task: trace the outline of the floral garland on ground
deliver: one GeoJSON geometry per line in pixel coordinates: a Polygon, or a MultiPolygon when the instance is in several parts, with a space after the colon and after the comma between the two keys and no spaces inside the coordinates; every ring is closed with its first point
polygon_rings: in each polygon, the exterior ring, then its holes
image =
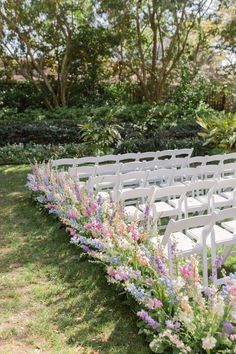
{"type": "MultiPolygon", "coordinates": [[[[62,223],[66,225],[73,244],[80,246],[83,251],[91,257],[105,265],[108,282],[117,284],[136,300],[138,310],[137,315],[140,320],[139,324],[140,330],[146,334],[149,341],[151,350],[155,353],[165,353],[171,351],[175,353],[236,353],[236,274],[225,277],[225,285],[220,290],[211,285],[202,291],[197,260],[194,256],[187,260],[175,260],[177,275],[173,280],[169,275],[166,257],[161,247],[157,246],[155,248],[148,242],[149,236],[145,223],[141,224],[136,220],[130,223],[126,218],[122,207],[116,207],[112,200],[103,200],[100,196],[89,193],[84,189],[72,178],[52,171],[49,164],[36,165],[32,167],[33,173],[28,175],[27,187],[33,192],[33,197],[51,213],[56,214],[62,223]]],[[[218,261],[215,267],[219,267],[220,259],[218,261]]]]}

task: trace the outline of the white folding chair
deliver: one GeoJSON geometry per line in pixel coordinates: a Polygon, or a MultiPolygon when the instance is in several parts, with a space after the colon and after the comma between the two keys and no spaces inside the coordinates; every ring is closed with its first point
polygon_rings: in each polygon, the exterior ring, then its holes
{"type": "Polygon", "coordinates": [[[154,187],[149,187],[147,188],[139,188],[119,191],[118,194],[117,199],[117,203],[122,204],[124,207],[124,211],[129,221],[136,219],[140,220],[144,220],[145,218],[145,207],[143,211],[140,210],[139,205],[142,204],[147,203],[144,205],[148,206],[150,205],[154,191],[154,187]]]}
{"type": "Polygon", "coordinates": [[[220,178],[227,179],[236,177],[236,163],[234,162],[232,163],[223,164],[221,165],[220,174],[220,178]]]}
{"type": "Polygon", "coordinates": [[[64,159],[51,160],[51,166],[52,168],[57,167],[63,167],[61,168],[68,167],[75,167],[76,165],[76,160],[78,159],[74,158],[62,158],[64,159]]]}
{"type": "Polygon", "coordinates": [[[190,158],[186,157],[182,157],[184,158],[179,157],[175,158],[177,157],[173,157],[169,160],[170,164],[170,168],[183,168],[188,166],[188,159],[190,158]]]}
{"type": "Polygon", "coordinates": [[[195,167],[201,166],[206,164],[206,156],[198,156],[194,157],[190,157],[188,161],[188,167],[193,168],[197,168],[195,167]]]}
{"type": "Polygon", "coordinates": [[[122,167],[122,164],[118,163],[114,163],[116,164],[106,164],[98,165],[96,170],[96,174],[99,176],[100,175],[114,175],[119,173],[122,167]]]}
{"type": "Polygon", "coordinates": [[[114,192],[118,190],[120,183],[120,174],[116,175],[102,175],[98,176],[90,177],[87,183],[87,187],[88,191],[93,192],[95,191],[104,198],[108,198],[109,196],[109,192],[113,191],[114,192]]]}
{"type": "MultiPolygon", "coordinates": [[[[236,207],[232,208],[229,208],[214,212],[214,225],[212,229],[211,234],[207,237],[206,242],[207,247],[211,250],[212,266],[214,270],[217,249],[223,247],[223,261],[225,261],[232,249],[232,248],[236,243],[236,234],[234,228],[233,233],[227,230],[227,225],[225,220],[230,219],[235,220],[236,216],[236,207]],[[217,224],[221,223],[221,225],[217,224]]],[[[202,227],[197,227],[193,229],[187,231],[188,236],[195,240],[199,242],[202,231],[202,227]]],[[[213,271],[213,282],[216,283],[217,278],[217,274],[213,271]]]]}
{"type": "Polygon", "coordinates": [[[135,172],[131,172],[125,173],[120,175],[120,178],[119,183],[120,183],[119,187],[121,190],[127,188],[132,188],[142,187],[146,187],[146,183],[149,172],[150,171],[133,171],[135,172]]]}
{"type": "Polygon", "coordinates": [[[174,172],[172,182],[173,185],[185,185],[198,180],[199,174],[197,169],[192,167],[184,167],[186,168],[176,169],[174,172]]]}
{"type": "MultiPolygon", "coordinates": [[[[236,206],[236,178],[231,179],[218,180],[214,187],[210,192],[209,195],[211,206],[211,210],[215,211],[213,210],[220,208],[236,206]]],[[[206,198],[206,196],[200,196],[201,200],[207,199],[206,198]]]]}
{"type": "Polygon", "coordinates": [[[132,162],[122,163],[120,169],[120,173],[125,173],[137,171],[145,170],[145,166],[146,162],[141,162],[137,161],[139,162],[132,162]]]}
{"type": "MultiPolygon", "coordinates": [[[[209,213],[211,209],[211,202],[210,197],[212,194],[212,190],[214,187],[216,182],[215,181],[211,181],[205,180],[207,181],[199,181],[191,183],[187,185],[186,186],[186,194],[184,200],[182,204],[182,212],[185,216],[185,218],[187,218],[189,213],[196,213],[194,212],[202,213],[207,210],[209,213]]],[[[170,199],[170,204],[176,208],[179,204],[179,199],[172,199],[171,201],[170,199]]]]}
{"type": "Polygon", "coordinates": [[[218,178],[220,178],[221,170],[221,166],[217,165],[205,165],[207,166],[202,166],[196,167],[196,169],[198,172],[198,179],[205,180],[215,180],[218,178]]]}
{"type": "MultiPolygon", "coordinates": [[[[173,261],[173,256],[180,257],[188,257],[192,255],[198,254],[202,254],[203,276],[203,283],[204,287],[208,287],[208,277],[207,254],[207,248],[206,244],[213,227],[214,221],[214,215],[202,215],[180,220],[175,220],[171,219],[168,224],[166,228],[165,233],[160,243],[165,250],[168,256],[169,265],[170,273],[173,277],[174,272],[173,261]],[[196,241],[191,239],[188,234],[192,229],[196,229],[200,230],[198,239],[196,241]],[[172,246],[174,243],[176,250],[174,256],[172,253],[172,246]]],[[[153,243],[157,242],[157,237],[152,240],[153,243]]]]}
{"type": "MultiPolygon", "coordinates": [[[[167,187],[162,188],[156,187],[152,197],[151,205],[152,209],[151,215],[153,219],[154,230],[157,228],[158,222],[161,218],[167,218],[171,217],[180,218],[182,217],[182,210],[184,210],[183,205],[182,205],[184,201],[187,189],[187,186],[171,186],[167,187]],[[176,201],[175,205],[172,204],[172,200],[176,201]],[[175,197],[179,197],[178,199],[175,197]]],[[[140,209],[144,211],[145,205],[140,205],[140,209]]]]}
{"type": "Polygon", "coordinates": [[[236,178],[229,178],[231,179],[227,179],[218,181],[217,185],[219,188],[218,187],[219,194],[225,198],[230,201],[232,206],[236,206],[236,178]]]}
{"type": "Polygon", "coordinates": [[[75,177],[79,179],[79,181],[86,179],[87,179],[91,176],[96,176],[97,166],[80,166],[78,167],[72,167],[68,169],[68,175],[72,177],[75,177]]]}
{"type": "Polygon", "coordinates": [[[149,172],[147,176],[146,183],[147,187],[149,185],[157,185],[161,187],[163,187],[170,186],[172,183],[173,177],[176,170],[174,168],[172,169],[158,169],[150,171],[149,172]]]}

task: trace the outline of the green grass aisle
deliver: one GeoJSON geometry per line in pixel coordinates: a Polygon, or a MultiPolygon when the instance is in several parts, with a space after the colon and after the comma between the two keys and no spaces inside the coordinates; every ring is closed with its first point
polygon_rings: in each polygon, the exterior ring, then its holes
{"type": "Polygon", "coordinates": [[[41,214],[31,200],[30,195],[24,186],[29,168],[23,166],[13,167],[0,167],[0,326],[0,353],[6,354],[47,353],[58,353],[62,354],[79,353],[104,353],[138,354],[149,353],[148,345],[143,337],[138,335],[135,317],[114,290],[107,285],[105,277],[98,265],[89,263],[86,259],[79,259],[79,250],[69,244],[69,238],[64,229],[60,229],[60,224],[49,215],[41,214]]]}

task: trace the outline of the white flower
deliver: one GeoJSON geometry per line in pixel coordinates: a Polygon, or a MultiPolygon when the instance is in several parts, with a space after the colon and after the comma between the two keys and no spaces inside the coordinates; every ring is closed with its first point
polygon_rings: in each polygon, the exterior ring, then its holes
{"type": "Polygon", "coordinates": [[[202,340],[202,348],[206,350],[210,350],[214,348],[217,342],[217,340],[213,337],[209,335],[206,335],[208,336],[203,339],[202,340]]]}
{"type": "Polygon", "coordinates": [[[212,309],[214,313],[220,317],[224,315],[224,309],[225,305],[223,301],[221,300],[215,303],[213,303],[212,309]]]}

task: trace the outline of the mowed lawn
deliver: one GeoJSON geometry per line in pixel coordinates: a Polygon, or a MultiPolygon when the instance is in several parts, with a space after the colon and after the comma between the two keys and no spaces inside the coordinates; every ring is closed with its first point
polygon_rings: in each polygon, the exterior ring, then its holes
{"type": "Polygon", "coordinates": [[[29,193],[24,186],[26,182],[26,176],[30,169],[25,166],[5,166],[0,168],[0,320],[0,353],[4,354],[47,353],[122,353],[137,354],[150,353],[145,337],[138,335],[138,329],[136,325],[136,317],[125,303],[125,297],[116,293],[114,289],[107,284],[105,276],[99,265],[90,262],[85,258],[80,259],[79,249],[69,244],[69,237],[65,231],[53,217],[41,212],[32,201],[29,193]]]}

